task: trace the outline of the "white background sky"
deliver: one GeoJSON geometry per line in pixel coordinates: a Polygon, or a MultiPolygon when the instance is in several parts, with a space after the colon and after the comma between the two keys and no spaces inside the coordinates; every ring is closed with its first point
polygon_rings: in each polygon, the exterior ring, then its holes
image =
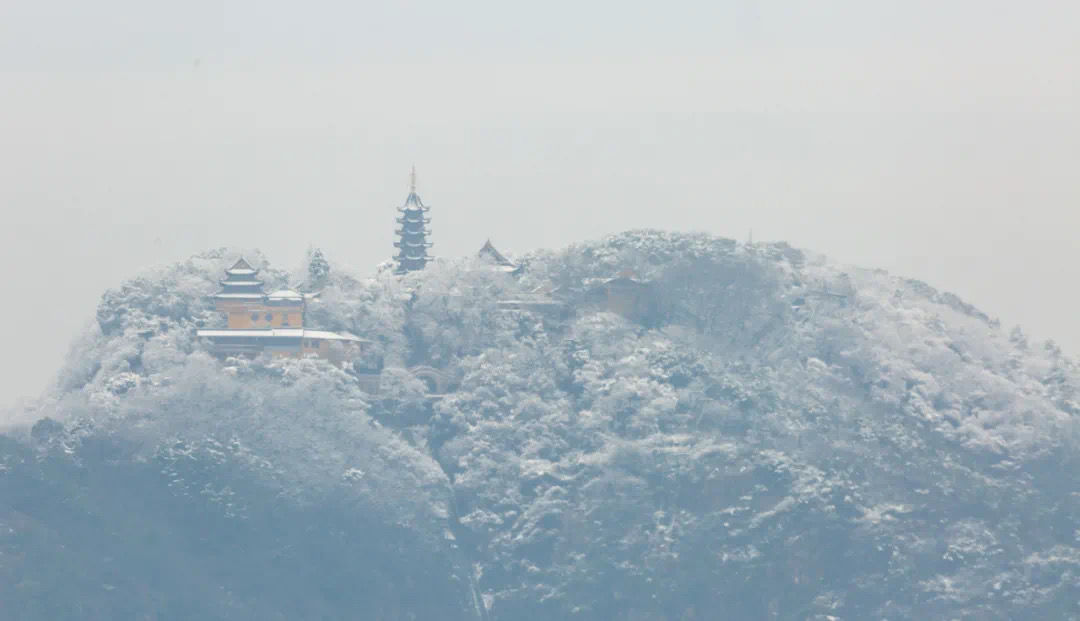
{"type": "Polygon", "coordinates": [[[394,208],[405,198],[409,165],[417,164],[421,195],[433,206],[434,252],[446,256],[474,252],[489,235],[505,251],[553,247],[633,227],[704,231],[730,237],[782,240],[852,263],[926,280],[1041,338],[1054,337],[1072,354],[1080,353],[1078,234],[1080,219],[1080,3],[1070,1],[936,0],[795,0],[464,2],[148,2],[136,0],[0,2],[0,251],[7,336],[0,368],[0,405],[41,392],[66,354],[69,341],[92,319],[100,294],[143,269],[217,246],[259,247],[280,267],[298,266],[309,243],[323,247],[335,265],[366,273],[391,254],[394,208]]]}

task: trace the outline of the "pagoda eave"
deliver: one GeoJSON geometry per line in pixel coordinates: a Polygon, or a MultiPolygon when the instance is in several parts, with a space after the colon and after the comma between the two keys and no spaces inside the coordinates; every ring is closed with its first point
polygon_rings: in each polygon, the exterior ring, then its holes
{"type": "Polygon", "coordinates": [[[261,281],[255,280],[230,280],[226,279],[224,280],[219,280],[219,284],[225,287],[259,287],[265,284],[261,281]]]}

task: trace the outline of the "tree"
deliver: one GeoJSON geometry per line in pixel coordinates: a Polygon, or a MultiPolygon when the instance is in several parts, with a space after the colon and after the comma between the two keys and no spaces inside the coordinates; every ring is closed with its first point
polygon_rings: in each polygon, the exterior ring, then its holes
{"type": "Polygon", "coordinates": [[[311,288],[318,289],[325,286],[330,274],[330,265],[322,252],[319,248],[311,248],[308,252],[308,283],[311,288]]]}

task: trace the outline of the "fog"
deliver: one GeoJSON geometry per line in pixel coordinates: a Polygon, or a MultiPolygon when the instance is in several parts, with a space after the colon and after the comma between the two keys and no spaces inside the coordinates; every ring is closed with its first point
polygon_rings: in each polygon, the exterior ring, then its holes
{"type": "Polygon", "coordinates": [[[1054,338],[1072,355],[1080,350],[1080,329],[1075,318],[1080,190],[1080,83],[1077,79],[1079,5],[1061,2],[798,2],[589,3],[380,3],[190,2],[164,8],[131,1],[93,3],[58,0],[0,6],[0,236],[9,337],[0,378],[0,404],[35,395],[46,386],[71,341],[91,321],[101,292],[152,265],[175,261],[211,246],[260,247],[276,265],[295,266],[312,243],[324,249],[335,268],[367,273],[391,255],[394,209],[406,195],[409,167],[417,165],[420,193],[432,206],[433,254],[451,256],[473,252],[489,237],[504,251],[523,252],[638,227],[704,231],[732,237],[787,241],[848,263],[887,269],[953,291],[1009,325],[1020,324],[1035,338],[1054,338]]]}

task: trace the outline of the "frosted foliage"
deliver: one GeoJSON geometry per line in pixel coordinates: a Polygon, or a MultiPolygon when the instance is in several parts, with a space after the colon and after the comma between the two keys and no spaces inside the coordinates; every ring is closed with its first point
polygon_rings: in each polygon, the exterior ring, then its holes
{"type": "Polygon", "coordinates": [[[330,265],[326,258],[320,249],[316,248],[311,248],[308,253],[307,266],[307,274],[309,286],[316,289],[324,286],[327,282],[331,270],[330,265]]]}
{"type": "MultiPolygon", "coordinates": [[[[212,359],[192,337],[196,327],[222,324],[206,298],[238,251],[217,250],[137,278],[105,294],[93,326],[75,344],[55,389],[21,413],[41,420],[0,437],[0,599],[22,619],[81,618],[291,619],[295,618],[586,619],[1080,619],[1080,377],[1075,360],[1052,343],[1035,343],[950,294],[878,271],[843,267],[783,244],[745,245],[704,235],[637,231],[522,257],[520,276],[494,272],[471,260],[441,260],[401,277],[384,268],[366,280],[308,257],[307,284],[320,291],[305,320],[323,329],[349,331],[372,341],[365,355],[341,367],[316,359],[212,359]],[[596,294],[604,281],[622,273],[642,283],[649,313],[625,318],[596,294]],[[541,292],[567,305],[564,313],[501,309],[496,302],[541,292]],[[435,367],[451,385],[448,394],[434,396],[410,367],[435,367]]],[[[289,280],[255,252],[244,253],[273,288],[289,280]]]]}

